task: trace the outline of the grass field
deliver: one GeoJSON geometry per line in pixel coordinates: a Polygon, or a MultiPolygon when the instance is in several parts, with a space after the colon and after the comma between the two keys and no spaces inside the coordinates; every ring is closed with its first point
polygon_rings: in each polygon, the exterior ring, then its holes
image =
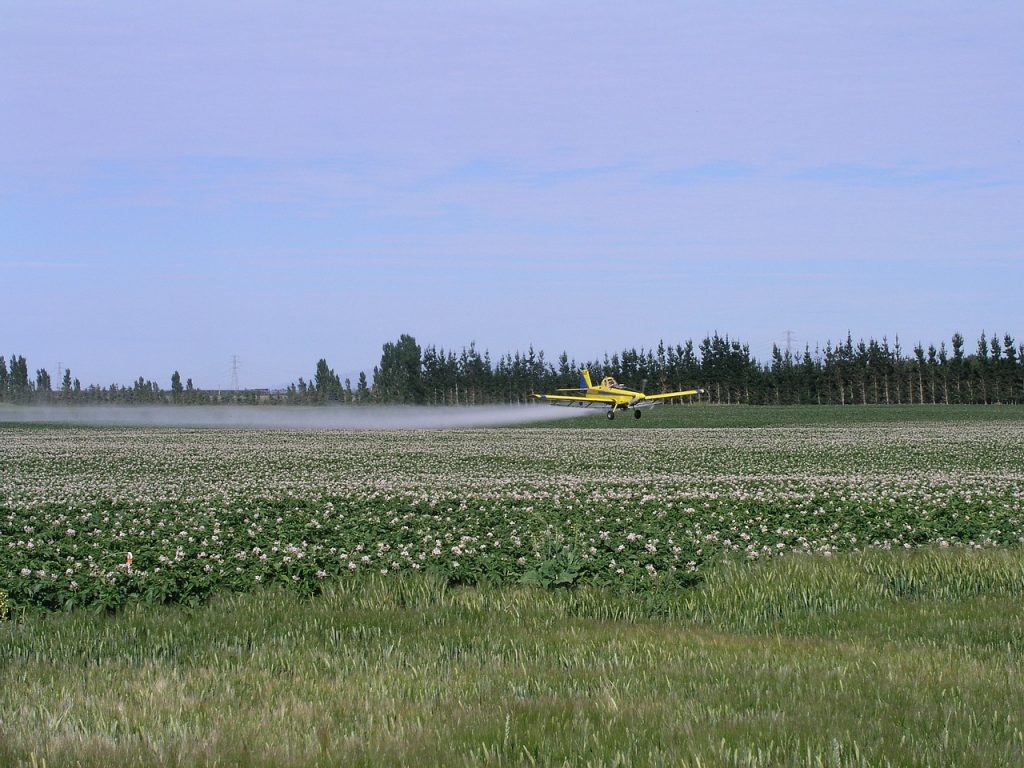
{"type": "Polygon", "coordinates": [[[1023,758],[1024,634],[1019,608],[1024,562],[1018,553],[933,553],[793,559],[719,570],[708,583],[685,594],[635,596],[593,589],[451,588],[425,577],[339,581],[311,600],[280,590],[218,598],[200,608],[134,607],[114,616],[77,613],[40,616],[0,629],[4,651],[0,709],[3,713],[2,764],[100,765],[478,765],[985,766],[1020,765],[1023,758]]]}
{"type": "Polygon", "coordinates": [[[1008,765],[1024,763],[1024,616],[1024,408],[776,409],[665,407],[639,420],[576,419],[557,428],[466,430],[447,432],[285,432],[0,426],[0,589],[9,592],[11,619],[0,625],[0,764],[46,765],[394,765],[1008,765]]]}
{"type": "MultiPolygon", "coordinates": [[[[617,412],[615,419],[609,422],[598,410],[580,419],[551,422],[537,426],[544,428],[585,428],[589,429],[628,428],[743,428],[813,426],[840,427],[862,425],[905,425],[925,423],[939,423],[1018,422],[1024,419],[1024,407],[1016,405],[962,406],[927,405],[773,406],[713,405],[702,403],[690,403],[683,405],[660,405],[644,413],[640,420],[634,419],[631,412],[617,412]]],[[[547,405],[539,407],[558,407],[547,405]]]]}

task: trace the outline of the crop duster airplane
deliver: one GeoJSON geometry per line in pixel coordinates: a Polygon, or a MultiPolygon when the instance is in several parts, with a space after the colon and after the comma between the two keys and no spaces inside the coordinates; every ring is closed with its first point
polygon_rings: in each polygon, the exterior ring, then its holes
{"type": "Polygon", "coordinates": [[[533,394],[535,399],[557,405],[584,407],[602,407],[607,409],[607,419],[612,420],[617,410],[633,409],[635,418],[639,419],[642,415],[641,409],[652,408],[660,402],[673,398],[702,394],[705,390],[695,389],[652,395],[648,395],[619,384],[611,377],[604,377],[599,386],[594,386],[591,380],[589,370],[585,368],[581,370],[580,383],[579,388],[560,389],[556,392],[573,394],[533,394]]]}

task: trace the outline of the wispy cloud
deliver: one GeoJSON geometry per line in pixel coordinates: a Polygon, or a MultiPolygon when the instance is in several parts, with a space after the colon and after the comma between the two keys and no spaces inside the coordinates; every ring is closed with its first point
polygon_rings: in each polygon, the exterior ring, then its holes
{"type": "Polygon", "coordinates": [[[734,161],[718,161],[678,167],[655,173],[651,178],[651,183],[662,186],[683,186],[688,187],[716,183],[749,180],[761,174],[761,170],[757,165],[734,161]]]}
{"type": "Polygon", "coordinates": [[[415,184],[416,188],[426,189],[454,187],[472,184],[489,184],[528,188],[549,187],[607,177],[615,177],[629,172],[634,168],[630,163],[595,164],[547,163],[537,162],[525,163],[495,158],[477,158],[428,176],[415,184]]]}
{"type": "Polygon", "coordinates": [[[0,258],[0,270],[56,271],[64,271],[79,270],[83,268],[81,264],[57,261],[26,259],[10,259],[0,258]]]}
{"type": "Polygon", "coordinates": [[[1008,179],[1000,178],[990,170],[974,167],[938,167],[924,168],[908,166],[882,166],[836,163],[804,168],[793,173],[788,177],[794,180],[860,187],[895,188],[926,187],[944,185],[960,185],[985,186],[1010,183],[1008,179]]]}

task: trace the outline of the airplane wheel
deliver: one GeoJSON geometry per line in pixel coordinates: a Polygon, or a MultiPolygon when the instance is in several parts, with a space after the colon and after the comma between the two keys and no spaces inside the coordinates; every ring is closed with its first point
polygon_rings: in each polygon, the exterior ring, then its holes
{"type": "Polygon", "coordinates": [[[607,415],[608,420],[613,420],[614,418],[614,411],[610,410],[607,415]]]}
{"type": "Polygon", "coordinates": [[[642,415],[642,413],[640,410],[636,410],[635,409],[634,414],[635,419],[640,419],[642,415]]]}

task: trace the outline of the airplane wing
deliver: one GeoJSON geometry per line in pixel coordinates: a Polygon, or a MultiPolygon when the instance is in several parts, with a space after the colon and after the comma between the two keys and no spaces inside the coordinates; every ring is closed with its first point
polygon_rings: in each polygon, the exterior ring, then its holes
{"type": "Polygon", "coordinates": [[[660,400],[694,395],[699,394],[703,394],[705,390],[699,389],[692,389],[690,390],[645,396],[645,400],[660,400]]]}
{"type": "Polygon", "coordinates": [[[538,394],[532,395],[537,400],[549,402],[556,405],[571,404],[587,405],[591,404],[604,405],[614,405],[617,401],[612,397],[589,396],[552,395],[538,394]]]}

